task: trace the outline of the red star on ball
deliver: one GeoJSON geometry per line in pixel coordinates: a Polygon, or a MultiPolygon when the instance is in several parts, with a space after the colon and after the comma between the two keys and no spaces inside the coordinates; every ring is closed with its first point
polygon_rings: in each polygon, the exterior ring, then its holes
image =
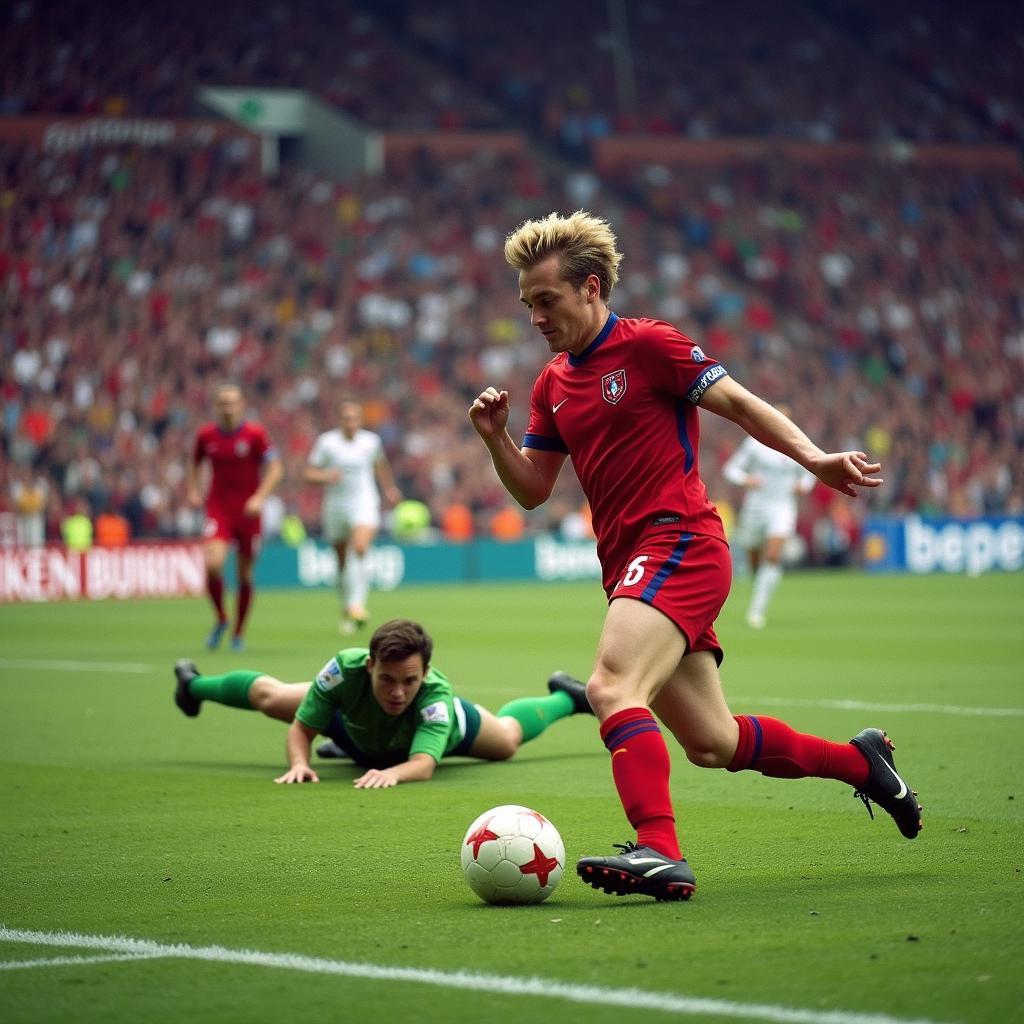
{"type": "Polygon", "coordinates": [[[547,858],[538,845],[533,843],[534,855],[533,860],[520,866],[522,874],[535,874],[539,885],[542,887],[546,886],[550,875],[558,866],[557,858],[547,858]]]}
{"type": "Polygon", "coordinates": [[[497,834],[489,830],[488,826],[492,818],[488,818],[478,829],[466,838],[465,845],[473,845],[473,856],[474,860],[478,859],[480,847],[487,841],[494,840],[498,838],[497,834]]]}

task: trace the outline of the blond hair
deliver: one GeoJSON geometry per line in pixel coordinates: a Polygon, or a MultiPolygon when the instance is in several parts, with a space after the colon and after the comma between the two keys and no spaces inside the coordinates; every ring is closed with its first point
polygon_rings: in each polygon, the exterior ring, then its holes
{"type": "Polygon", "coordinates": [[[520,271],[528,270],[555,253],[560,256],[561,277],[579,289],[590,274],[599,278],[601,298],[606,301],[619,278],[618,268],[623,256],[616,250],[616,238],[607,221],[580,209],[566,218],[554,212],[543,218],[525,221],[507,236],[504,246],[504,257],[509,266],[520,271]]]}

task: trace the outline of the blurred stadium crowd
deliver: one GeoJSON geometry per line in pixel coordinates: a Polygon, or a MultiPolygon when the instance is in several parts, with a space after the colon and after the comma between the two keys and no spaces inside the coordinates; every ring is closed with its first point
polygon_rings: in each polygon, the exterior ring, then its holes
{"type": "MultiPolygon", "coordinates": [[[[154,148],[97,145],[61,153],[0,141],[0,509],[16,516],[23,541],[55,538],[70,509],[123,516],[132,536],[195,536],[198,514],[184,505],[184,465],[216,380],[235,378],[280,448],[287,470],[278,505],[316,529],[319,492],[301,483],[301,468],[315,434],[332,426],[339,396],[363,400],[368,426],[381,434],[403,493],[427,503],[438,526],[452,507],[467,509],[482,534],[508,501],[467,422],[466,408],[489,382],[511,390],[514,434],[525,426],[530,386],[547,350],[531,332],[500,250],[505,233],[527,216],[586,207],[611,219],[627,258],[612,305],[620,314],[657,316],[679,325],[750,388],[793,407],[795,417],[822,445],[863,448],[884,461],[886,486],[855,504],[815,490],[802,527],[818,560],[841,560],[850,550],[864,511],[957,515],[1024,514],[1024,177],[1019,169],[842,158],[825,164],[785,160],[772,152],[680,169],[627,155],[600,169],[593,158],[598,142],[641,133],[697,140],[737,137],[815,142],[1021,144],[1024,133],[1024,19],[1009,2],[965,6],[943,0],[747,3],[520,3],[513,26],[497,33],[487,6],[462,1],[173,4],[18,1],[6,7],[0,31],[0,116],[91,113],[117,117],[210,117],[193,99],[200,84],[304,87],[378,129],[520,131],[528,142],[519,153],[445,157],[425,148],[373,177],[340,183],[289,163],[265,178],[244,143],[154,148]]],[[[734,427],[704,418],[703,469],[713,501],[736,500],[719,468],[740,438],[734,427]]],[[[553,501],[526,517],[526,529],[580,530],[580,492],[567,472],[553,501]]]]}

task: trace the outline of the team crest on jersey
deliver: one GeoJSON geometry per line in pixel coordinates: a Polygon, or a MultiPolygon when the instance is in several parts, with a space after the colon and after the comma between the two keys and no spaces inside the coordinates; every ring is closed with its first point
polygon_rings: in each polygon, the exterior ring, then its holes
{"type": "Polygon", "coordinates": [[[621,369],[605,375],[601,378],[602,393],[605,400],[611,404],[617,404],[626,392],[627,383],[625,370],[621,369]]]}
{"type": "Polygon", "coordinates": [[[238,440],[235,444],[235,454],[239,457],[243,457],[247,455],[249,451],[249,445],[247,440],[238,440]]]}
{"type": "Polygon", "coordinates": [[[700,347],[695,345],[691,351],[691,358],[696,363],[703,363],[707,358],[700,347]]]}
{"type": "Polygon", "coordinates": [[[449,718],[448,710],[445,702],[437,702],[423,707],[420,712],[423,723],[449,723],[449,718]]]}
{"type": "Polygon", "coordinates": [[[326,692],[332,689],[342,682],[342,672],[341,667],[336,658],[332,658],[315,677],[316,688],[322,692],[326,692]]]}

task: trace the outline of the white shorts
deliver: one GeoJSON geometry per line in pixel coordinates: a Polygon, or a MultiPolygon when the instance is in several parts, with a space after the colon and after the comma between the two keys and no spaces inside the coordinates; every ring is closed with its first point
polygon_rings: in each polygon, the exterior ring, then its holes
{"type": "Polygon", "coordinates": [[[337,503],[325,504],[322,511],[322,528],[324,540],[333,545],[347,540],[353,528],[359,526],[379,529],[381,521],[380,506],[379,500],[366,499],[343,504],[337,503]]]}
{"type": "Polygon", "coordinates": [[[794,535],[796,530],[797,513],[794,503],[780,503],[769,505],[745,505],[741,511],[737,524],[734,537],[736,544],[744,549],[761,548],[768,538],[775,537],[788,538],[794,535]]]}

